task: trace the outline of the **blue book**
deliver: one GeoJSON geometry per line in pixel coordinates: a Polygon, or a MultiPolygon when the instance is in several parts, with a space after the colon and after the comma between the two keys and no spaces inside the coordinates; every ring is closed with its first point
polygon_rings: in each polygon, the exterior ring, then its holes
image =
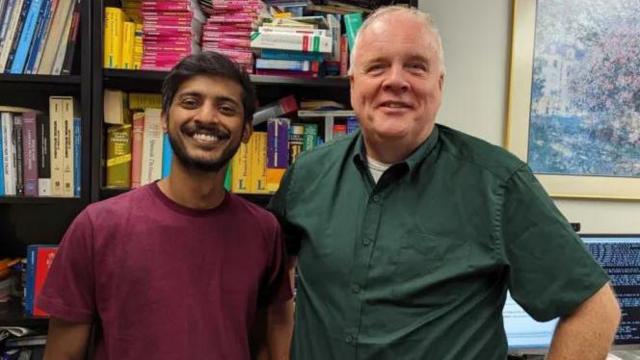
{"type": "MultiPolygon", "coordinates": [[[[5,195],[4,182],[3,153],[3,143],[2,136],[0,133],[0,196],[4,196],[5,195]]],[[[0,131],[2,126],[0,123],[0,131]]]]}
{"type": "Polygon", "coordinates": [[[262,49],[259,58],[265,59],[278,60],[284,60],[307,61],[324,61],[324,55],[320,53],[308,52],[300,52],[283,50],[269,49],[262,49]]]}
{"type": "Polygon", "coordinates": [[[31,315],[33,312],[34,285],[35,277],[35,265],[37,254],[38,245],[28,245],[27,248],[27,266],[25,287],[24,298],[24,306],[26,315],[31,315]]]}
{"type": "Polygon", "coordinates": [[[164,133],[163,138],[163,146],[162,169],[162,179],[168,176],[170,172],[173,153],[169,139],[168,133],[164,133]]]}
{"type": "Polygon", "coordinates": [[[14,74],[22,74],[24,67],[35,29],[43,0],[33,0],[31,3],[23,25],[23,29],[21,33],[17,48],[11,66],[10,72],[14,74]]]}
{"type": "Polygon", "coordinates": [[[34,65],[43,42],[43,38],[46,37],[48,26],[51,16],[51,12],[52,0],[45,0],[45,4],[41,8],[37,25],[33,37],[23,72],[26,74],[30,74],[34,73],[34,65]]]}
{"type": "Polygon", "coordinates": [[[75,116],[73,124],[74,147],[73,151],[74,161],[74,197],[80,197],[81,187],[81,129],[81,119],[75,116]]]}
{"type": "Polygon", "coordinates": [[[4,45],[7,41],[6,36],[8,30],[12,12],[15,6],[15,0],[9,0],[5,6],[4,13],[2,19],[2,24],[0,30],[0,47],[4,45]]]}
{"type": "Polygon", "coordinates": [[[19,19],[17,25],[11,44],[4,45],[11,49],[10,50],[8,59],[5,65],[5,73],[9,73],[12,65],[22,32],[24,28],[24,23],[26,16],[32,0],[25,0],[21,8],[20,13],[19,19]]]}

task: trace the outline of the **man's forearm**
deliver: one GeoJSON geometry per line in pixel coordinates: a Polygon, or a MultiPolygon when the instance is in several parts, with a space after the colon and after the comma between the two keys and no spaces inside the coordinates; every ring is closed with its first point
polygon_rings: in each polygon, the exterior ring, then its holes
{"type": "Polygon", "coordinates": [[[572,314],[560,320],[556,329],[549,354],[548,360],[571,360],[575,359],[588,360],[601,360],[605,359],[612,343],[620,320],[620,309],[614,294],[608,283],[588,299],[572,314]]]}

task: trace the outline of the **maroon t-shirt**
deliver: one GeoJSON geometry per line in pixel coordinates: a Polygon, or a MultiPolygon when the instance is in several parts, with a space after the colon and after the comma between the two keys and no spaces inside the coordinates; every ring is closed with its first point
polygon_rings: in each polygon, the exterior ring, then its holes
{"type": "Polygon", "coordinates": [[[113,198],[89,205],[72,223],[62,241],[39,300],[39,305],[54,317],[75,322],[91,322],[99,318],[103,335],[96,341],[96,359],[249,359],[249,333],[259,308],[290,299],[292,294],[288,278],[280,229],[274,217],[263,209],[233,194],[227,194],[221,205],[211,210],[196,210],[183,207],[168,199],[154,183],[113,198]]]}

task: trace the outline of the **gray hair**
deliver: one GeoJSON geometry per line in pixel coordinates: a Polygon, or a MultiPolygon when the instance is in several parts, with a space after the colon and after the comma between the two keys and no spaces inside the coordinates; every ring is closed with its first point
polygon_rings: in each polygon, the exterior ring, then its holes
{"type": "Polygon", "coordinates": [[[438,55],[442,74],[445,74],[444,52],[440,34],[431,15],[415,8],[408,8],[404,6],[396,5],[391,6],[384,6],[379,8],[366,18],[359,30],[354,41],[354,46],[350,53],[348,74],[352,76],[353,72],[355,55],[361,38],[361,34],[371,25],[377,20],[392,13],[399,12],[410,15],[422,22],[426,30],[432,31],[435,35],[438,55]]]}

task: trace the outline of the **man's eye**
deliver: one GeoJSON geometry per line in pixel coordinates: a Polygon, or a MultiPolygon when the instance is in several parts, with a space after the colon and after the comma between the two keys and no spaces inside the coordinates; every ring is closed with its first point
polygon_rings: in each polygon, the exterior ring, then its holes
{"type": "Polygon", "coordinates": [[[191,109],[197,107],[198,105],[198,103],[196,99],[190,98],[184,98],[186,99],[182,99],[180,103],[183,107],[191,109]]]}
{"type": "Polygon", "coordinates": [[[426,64],[422,63],[412,63],[408,65],[408,68],[411,70],[420,71],[424,72],[428,70],[428,68],[426,64]]]}
{"type": "Polygon", "coordinates": [[[224,106],[220,106],[219,110],[222,114],[229,115],[235,115],[236,111],[235,107],[230,106],[226,105],[222,105],[224,106]]]}
{"type": "Polygon", "coordinates": [[[383,72],[384,68],[385,67],[381,64],[375,64],[367,67],[366,68],[366,73],[371,74],[379,74],[383,72]]]}

